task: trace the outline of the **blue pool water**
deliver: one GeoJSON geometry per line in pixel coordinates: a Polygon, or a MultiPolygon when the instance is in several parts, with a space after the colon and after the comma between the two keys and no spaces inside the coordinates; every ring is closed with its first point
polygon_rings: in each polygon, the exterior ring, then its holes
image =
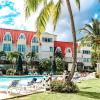
{"type": "Polygon", "coordinates": [[[14,80],[27,80],[28,78],[28,80],[33,78],[34,77],[38,79],[42,79],[44,77],[42,76],[0,76],[0,82],[6,82],[14,80]]]}
{"type": "Polygon", "coordinates": [[[27,83],[28,82],[32,80],[32,78],[37,78],[37,82],[38,81],[44,78],[44,76],[0,76],[0,90],[6,90],[7,88],[13,80],[20,80],[20,84],[22,85],[26,85],[27,83]]]}

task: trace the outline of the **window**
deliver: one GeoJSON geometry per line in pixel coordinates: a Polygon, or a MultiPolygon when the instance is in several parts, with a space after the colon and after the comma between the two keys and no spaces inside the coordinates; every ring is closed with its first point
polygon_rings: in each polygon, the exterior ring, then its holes
{"type": "Polygon", "coordinates": [[[21,33],[18,39],[24,39],[25,41],[26,38],[24,34],[25,33],[21,33]]]}
{"type": "Polygon", "coordinates": [[[48,41],[47,38],[42,38],[43,43],[44,42],[47,42],[48,41]]]}
{"type": "Polygon", "coordinates": [[[24,34],[25,33],[21,33],[18,38],[18,42],[20,39],[20,43],[19,41],[17,45],[18,52],[25,52],[26,50],[26,38],[24,34]],[[23,42],[25,43],[22,43],[23,42]]]}
{"type": "Polygon", "coordinates": [[[53,52],[53,47],[50,47],[50,52],[53,52]]]}
{"type": "Polygon", "coordinates": [[[10,33],[6,33],[4,37],[4,41],[11,41],[12,39],[11,34],[10,33]]]}
{"type": "Polygon", "coordinates": [[[52,42],[52,38],[47,38],[43,37],[42,40],[44,42],[52,42]]]}
{"type": "Polygon", "coordinates": [[[48,38],[48,42],[52,42],[52,38],[48,38]]]}
{"type": "Polygon", "coordinates": [[[60,52],[61,50],[60,46],[59,48],[58,46],[55,51],[56,52],[60,52]]]}
{"type": "Polygon", "coordinates": [[[89,58],[83,58],[83,62],[91,62],[91,59],[89,58]]]}
{"type": "Polygon", "coordinates": [[[83,57],[83,62],[87,62],[85,57],[84,59],[83,57]]]}
{"type": "Polygon", "coordinates": [[[18,45],[18,52],[25,52],[25,45],[19,44],[18,45]]]}
{"type": "Polygon", "coordinates": [[[83,54],[90,54],[90,51],[88,50],[83,50],[83,54]]]}
{"type": "Polygon", "coordinates": [[[66,52],[69,53],[71,53],[71,49],[69,48],[67,48],[66,52]]]}
{"type": "Polygon", "coordinates": [[[32,46],[32,52],[38,52],[39,50],[38,46],[32,46]]]}
{"type": "Polygon", "coordinates": [[[32,42],[37,43],[38,43],[38,38],[37,37],[33,37],[32,40],[32,42]]]}
{"type": "Polygon", "coordinates": [[[3,46],[3,51],[11,51],[11,44],[8,44],[4,43],[3,46]]]}

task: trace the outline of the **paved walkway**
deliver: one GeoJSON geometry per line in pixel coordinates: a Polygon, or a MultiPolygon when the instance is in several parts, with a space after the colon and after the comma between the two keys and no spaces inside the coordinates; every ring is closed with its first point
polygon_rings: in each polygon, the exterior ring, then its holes
{"type": "Polygon", "coordinates": [[[4,92],[0,92],[0,100],[7,99],[5,98],[10,98],[12,96],[4,92]]]}

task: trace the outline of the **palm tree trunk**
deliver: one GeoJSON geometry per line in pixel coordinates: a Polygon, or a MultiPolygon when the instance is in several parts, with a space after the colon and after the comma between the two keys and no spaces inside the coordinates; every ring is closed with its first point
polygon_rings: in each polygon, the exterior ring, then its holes
{"type": "Polygon", "coordinates": [[[73,77],[75,71],[76,65],[76,61],[77,53],[76,40],[76,34],[74,20],[73,15],[71,7],[70,2],[69,0],[66,0],[66,2],[69,14],[71,26],[72,33],[73,39],[73,65],[71,71],[68,76],[67,81],[70,82],[73,77]]]}

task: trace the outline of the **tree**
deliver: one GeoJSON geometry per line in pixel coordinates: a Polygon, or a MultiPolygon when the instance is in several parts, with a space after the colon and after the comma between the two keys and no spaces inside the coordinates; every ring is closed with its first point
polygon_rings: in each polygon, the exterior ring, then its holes
{"type": "Polygon", "coordinates": [[[58,57],[54,60],[56,60],[56,65],[58,73],[59,72],[63,72],[63,60],[60,58],[58,57]]]}
{"type": "Polygon", "coordinates": [[[29,52],[26,56],[27,60],[28,59],[31,66],[32,69],[32,62],[33,62],[36,57],[37,59],[37,56],[35,52],[29,52]]]}
{"type": "Polygon", "coordinates": [[[63,58],[62,53],[63,52],[59,49],[56,49],[55,53],[55,57],[58,57],[62,59],[63,58]]]}
{"type": "Polygon", "coordinates": [[[44,58],[40,60],[40,69],[42,66],[42,71],[45,71],[49,72],[50,71],[51,63],[49,59],[45,58],[44,58]]]}
{"type": "Polygon", "coordinates": [[[21,56],[20,54],[17,61],[16,72],[18,75],[23,74],[23,73],[22,60],[21,56]]]}
{"type": "Polygon", "coordinates": [[[92,48],[91,47],[92,51],[91,49],[92,55],[92,61],[95,61],[93,62],[97,61],[97,63],[100,59],[100,24],[99,20],[95,19],[92,19],[92,24],[85,24],[85,26],[79,31],[83,32],[87,34],[84,38],[81,39],[81,46],[85,45],[86,44],[91,44],[92,48]]]}
{"type": "Polygon", "coordinates": [[[17,60],[20,54],[19,52],[10,52],[11,53],[8,53],[7,58],[13,65],[14,63],[13,67],[16,63],[16,59],[17,60]]]}
{"type": "MultiPolygon", "coordinates": [[[[54,27],[54,31],[56,28],[57,22],[61,13],[61,8],[62,0],[57,0],[59,1],[55,4],[53,0],[50,0],[49,4],[47,1],[48,0],[25,0],[25,12],[26,18],[30,16],[31,16],[32,13],[35,12],[40,4],[43,3],[44,5],[43,10],[42,8],[41,12],[38,17],[37,20],[36,25],[37,23],[37,35],[40,36],[41,34],[41,33],[45,32],[47,22],[51,16],[52,18],[54,27]]],[[[66,2],[69,14],[71,25],[72,34],[73,38],[73,66],[71,71],[68,77],[67,81],[68,81],[70,82],[74,74],[75,69],[76,65],[76,56],[77,56],[76,52],[77,54],[76,50],[77,52],[76,47],[76,33],[75,28],[73,15],[70,3],[70,0],[66,0],[66,2]]],[[[80,10],[80,0],[75,0],[78,7],[80,10]]]]}

